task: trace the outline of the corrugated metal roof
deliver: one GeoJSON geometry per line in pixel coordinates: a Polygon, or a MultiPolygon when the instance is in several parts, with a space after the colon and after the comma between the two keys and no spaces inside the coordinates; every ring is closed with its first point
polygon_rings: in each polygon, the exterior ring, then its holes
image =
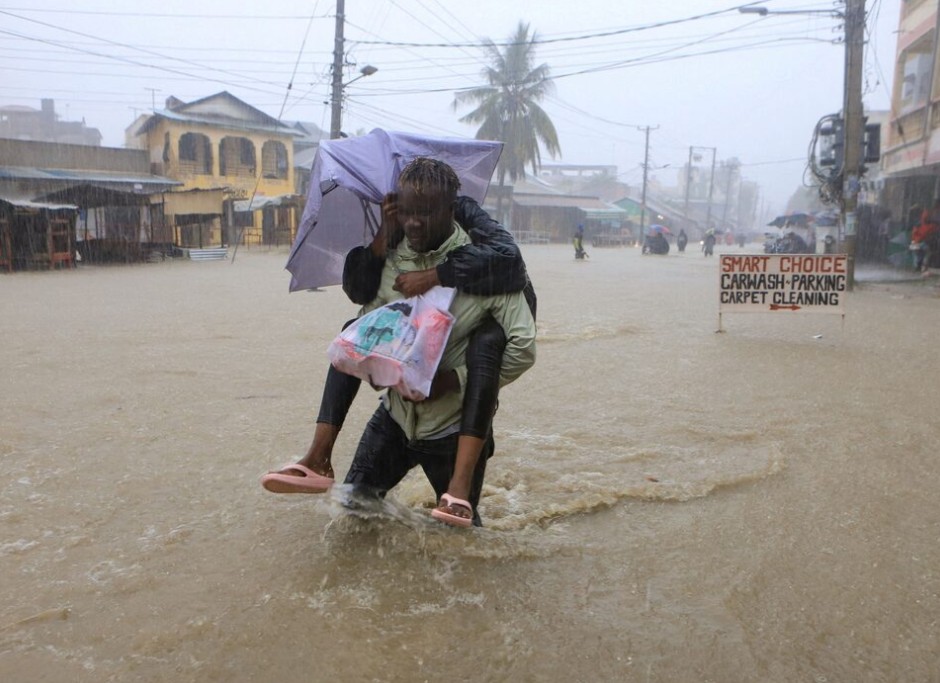
{"type": "Polygon", "coordinates": [[[11,198],[0,197],[0,203],[5,203],[18,208],[54,210],[78,210],[80,207],[70,204],[66,204],[42,202],[37,202],[28,200],[11,198]]]}
{"type": "Polygon", "coordinates": [[[312,168],[313,162],[318,151],[317,147],[307,149],[294,153],[294,168],[303,168],[309,170],[312,168]]]}
{"type": "Polygon", "coordinates": [[[575,208],[590,213],[600,212],[619,215],[628,213],[622,208],[605,202],[595,197],[583,197],[564,195],[553,195],[533,194],[527,195],[513,194],[513,202],[521,206],[530,207],[575,208]]]}
{"type": "Polygon", "coordinates": [[[246,212],[259,210],[269,205],[279,206],[283,204],[287,204],[294,200],[298,199],[300,195],[288,194],[275,196],[268,196],[256,195],[252,200],[238,200],[233,202],[233,209],[237,212],[246,212]]]}
{"type": "Polygon", "coordinates": [[[132,185],[139,184],[146,187],[148,191],[154,191],[156,187],[171,187],[184,184],[179,181],[160,176],[140,174],[112,173],[96,170],[60,169],[45,169],[30,167],[0,166],[0,179],[21,180],[37,180],[68,181],[120,185],[132,185]]]}
{"type": "Polygon", "coordinates": [[[216,117],[161,110],[157,112],[141,125],[136,134],[141,134],[151,129],[160,118],[179,122],[200,124],[228,130],[249,131],[272,133],[294,137],[304,137],[303,133],[282,124],[273,126],[229,119],[228,120],[216,117]]]}

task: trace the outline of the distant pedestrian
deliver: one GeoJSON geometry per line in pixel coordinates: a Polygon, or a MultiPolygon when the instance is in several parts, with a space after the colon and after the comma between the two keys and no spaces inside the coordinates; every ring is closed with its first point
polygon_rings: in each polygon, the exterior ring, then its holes
{"type": "Polygon", "coordinates": [[[679,253],[684,253],[688,240],[688,238],[684,230],[685,229],[680,229],[676,242],[679,253]]]}
{"type": "Polygon", "coordinates": [[[932,254],[937,251],[938,241],[940,237],[940,199],[935,204],[933,209],[924,211],[919,224],[915,226],[912,232],[910,249],[912,254],[914,271],[927,272],[929,268],[932,254]]]}
{"type": "Polygon", "coordinates": [[[716,241],[714,230],[709,229],[706,233],[703,242],[703,248],[704,256],[708,257],[713,255],[716,241]]]}
{"type": "Polygon", "coordinates": [[[573,244],[575,252],[575,259],[584,259],[587,255],[583,247],[584,229],[583,224],[579,224],[575,231],[573,239],[573,244]]]}

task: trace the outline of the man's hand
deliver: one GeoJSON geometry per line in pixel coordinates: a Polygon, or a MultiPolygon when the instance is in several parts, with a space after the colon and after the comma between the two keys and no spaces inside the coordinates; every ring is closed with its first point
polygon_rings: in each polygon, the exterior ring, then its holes
{"type": "Polygon", "coordinates": [[[403,397],[403,400],[413,403],[437,399],[448,393],[459,390],[459,379],[455,370],[444,370],[436,373],[431,385],[430,393],[424,400],[414,400],[403,397]]]}
{"type": "Polygon", "coordinates": [[[407,298],[419,295],[424,293],[435,286],[441,285],[436,268],[427,270],[417,271],[399,274],[396,278],[393,289],[401,293],[407,298]]]}
{"type": "Polygon", "coordinates": [[[432,382],[430,394],[426,400],[432,400],[459,389],[459,380],[455,370],[446,370],[437,372],[432,382]]]}
{"type": "Polygon", "coordinates": [[[382,259],[386,257],[388,249],[396,247],[403,237],[403,231],[398,220],[398,197],[396,193],[387,193],[383,199],[381,206],[381,225],[370,246],[372,253],[377,257],[382,259]]]}

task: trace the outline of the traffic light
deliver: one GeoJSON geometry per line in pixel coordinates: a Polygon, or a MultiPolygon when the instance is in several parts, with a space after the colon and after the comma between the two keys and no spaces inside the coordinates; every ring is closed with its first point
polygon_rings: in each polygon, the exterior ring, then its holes
{"type": "MultiPolygon", "coordinates": [[[[844,132],[844,122],[841,117],[834,115],[824,119],[820,124],[818,129],[819,145],[819,165],[826,167],[842,167],[845,141],[844,132]]],[[[876,123],[868,124],[866,116],[863,137],[861,141],[862,151],[862,164],[877,163],[880,159],[880,141],[881,125],[876,123]]]]}
{"type": "Polygon", "coordinates": [[[864,129],[863,148],[863,163],[877,163],[880,159],[880,138],[881,128],[880,124],[866,124],[864,129]]]}
{"type": "Polygon", "coordinates": [[[844,130],[843,119],[840,117],[833,116],[820,126],[819,131],[819,136],[821,140],[819,162],[820,166],[836,166],[841,165],[843,157],[844,139],[844,130]]]}

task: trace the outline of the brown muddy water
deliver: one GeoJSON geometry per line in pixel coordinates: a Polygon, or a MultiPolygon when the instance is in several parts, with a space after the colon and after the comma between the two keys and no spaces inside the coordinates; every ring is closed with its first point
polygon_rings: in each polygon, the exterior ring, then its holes
{"type": "MultiPolygon", "coordinates": [[[[417,472],[395,491],[384,508],[353,513],[341,505],[342,494],[282,497],[262,491],[257,477],[305,451],[326,368],[325,346],[354,309],[338,288],[287,295],[286,252],[241,251],[235,263],[189,261],[0,276],[0,681],[96,682],[109,681],[718,681],[939,681],[937,641],[940,617],[940,387],[937,352],[940,297],[931,283],[862,284],[849,298],[844,329],[837,316],[730,315],[717,335],[717,262],[697,252],[647,258],[630,249],[591,249],[588,262],[576,262],[567,246],[536,246],[525,251],[539,295],[538,362],[532,370],[503,392],[496,422],[497,454],[491,462],[481,510],[487,528],[466,533],[430,522],[431,491],[417,472]]],[[[335,466],[342,477],[376,395],[362,391],[336,450],[335,466]]]]}

